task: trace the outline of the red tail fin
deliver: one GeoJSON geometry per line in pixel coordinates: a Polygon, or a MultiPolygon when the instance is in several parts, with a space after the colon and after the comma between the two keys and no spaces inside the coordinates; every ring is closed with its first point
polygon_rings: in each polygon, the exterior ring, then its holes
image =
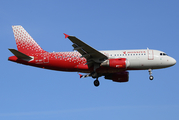
{"type": "Polygon", "coordinates": [[[15,38],[18,51],[19,51],[26,54],[27,53],[38,53],[45,52],[35,41],[27,32],[22,26],[12,26],[13,32],[14,32],[14,36],[15,38]]]}

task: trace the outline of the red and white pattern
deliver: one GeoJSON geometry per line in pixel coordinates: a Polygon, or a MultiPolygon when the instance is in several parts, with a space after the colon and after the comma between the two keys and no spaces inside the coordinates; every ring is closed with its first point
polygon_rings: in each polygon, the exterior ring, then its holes
{"type": "Polygon", "coordinates": [[[28,54],[26,53],[38,53],[45,52],[34,40],[27,32],[22,26],[12,26],[13,32],[14,32],[14,36],[16,41],[18,51],[28,54]]]}

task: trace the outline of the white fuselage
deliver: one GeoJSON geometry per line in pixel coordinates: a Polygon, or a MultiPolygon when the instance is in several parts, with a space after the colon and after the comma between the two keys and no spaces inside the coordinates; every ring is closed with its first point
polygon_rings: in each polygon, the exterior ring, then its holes
{"type": "Polygon", "coordinates": [[[106,55],[110,58],[126,58],[127,60],[127,69],[131,70],[136,69],[142,70],[149,69],[157,69],[164,68],[172,66],[176,63],[176,60],[173,58],[169,56],[163,52],[158,50],[144,49],[139,49],[137,50],[119,50],[101,51],[101,52],[106,55]]]}

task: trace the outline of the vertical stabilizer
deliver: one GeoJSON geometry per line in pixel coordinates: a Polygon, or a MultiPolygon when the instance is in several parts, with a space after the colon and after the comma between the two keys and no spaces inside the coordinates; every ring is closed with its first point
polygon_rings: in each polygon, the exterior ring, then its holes
{"type": "Polygon", "coordinates": [[[12,26],[13,31],[16,42],[17,47],[18,51],[19,51],[26,54],[29,53],[40,53],[45,52],[35,41],[27,32],[22,26],[12,26]]]}

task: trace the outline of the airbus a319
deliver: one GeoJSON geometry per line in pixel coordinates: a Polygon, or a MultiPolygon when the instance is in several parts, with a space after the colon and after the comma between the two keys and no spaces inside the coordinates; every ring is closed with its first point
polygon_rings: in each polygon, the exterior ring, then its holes
{"type": "Polygon", "coordinates": [[[66,39],[67,37],[73,44],[74,51],[70,52],[48,52],[42,49],[35,41],[26,31],[22,26],[12,26],[13,31],[17,47],[17,49],[8,49],[15,55],[8,58],[8,60],[26,65],[47,69],[61,71],[74,72],[78,72],[85,73],[84,75],[80,74],[80,78],[90,77],[94,78],[94,85],[98,87],[100,83],[98,79],[99,77],[104,76],[105,79],[111,80],[115,82],[128,82],[129,78],[129,70],[148,70],[149,74],[149,79],[153,81],[152,70],[157,69],[166,68],[172,66],[176,64],[176,60],[168,55],[164,52],[158,50],[148,49],[124,50],[113,50],[99,51],[90,46],[74,36],[70,36],[64,33],[66,39]]]}

